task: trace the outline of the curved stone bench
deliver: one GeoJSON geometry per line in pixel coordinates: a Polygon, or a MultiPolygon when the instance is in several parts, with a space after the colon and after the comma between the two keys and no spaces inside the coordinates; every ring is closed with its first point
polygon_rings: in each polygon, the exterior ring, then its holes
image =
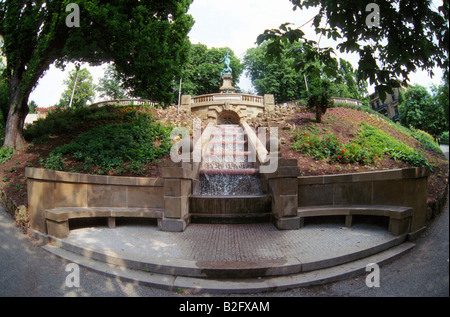
{"type": "Polygon", "coordinates": [[[304,224],[304,218],[308,217],[327,216],[345,216],[345,226],[350,227],[352,223],[352,216],[355,215],[380,216],[389,217],[389,226],[388,231],[394,235],[408,234],[412,215],[412,208],[410,207],[395,206],[375,205],[364,205],[344,206],[326,205],[324,206],[302,207],[298,208],[298,214],[302,227],[304,224]]]}
{"type": "Polygon", "coordinates": [[[164,211],[163,209],[155,208],[124,208],[102,207],[61,207],[59,208],[49,209],[45,210],[45,214],[48,234],[56,238],[66,238],[69,234],[69,219],[101,217],[107,218],[108,222],[108,227],[113,228],[115,227],[115,218],[120,217],[130,217],[147,218],[162,219],[164,211]]]}

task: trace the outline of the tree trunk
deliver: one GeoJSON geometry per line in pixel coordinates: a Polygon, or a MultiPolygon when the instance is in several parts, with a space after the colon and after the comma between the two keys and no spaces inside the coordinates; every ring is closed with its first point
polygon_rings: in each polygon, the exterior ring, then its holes
{"type": "Polygon", "coordinates": [[[10,103],[8,116],[5,127],[5,138],[3,146],[12,147],[10,148],[19,149],[25,145],[25,140],[23,135],[23,131],[25,119],[28,113],[28,103],[29,91],[23,94],[22,89],[22,84],[14,85],[18,81],[13,80],[13,85],[10,84],[10,103]]]}
{"type": "Polygon", "coordinates": [[[316,121],[317,123],[321,123],[322,121],[322,115],[323,115],[322,111],[322,107],[320,103],[317,103],[315,107],[316,109],[316,121]]]}

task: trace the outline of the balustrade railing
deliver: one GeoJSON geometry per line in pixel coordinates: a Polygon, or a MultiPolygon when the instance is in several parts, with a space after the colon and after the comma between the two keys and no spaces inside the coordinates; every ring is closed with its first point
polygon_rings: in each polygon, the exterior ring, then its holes
{"type": "MultiPolygon", "coordinates": [[[[221,101],[227,97],[227,94],[219,94],[215,95],[205,95],[197,96],[192,98],[191,101],[194,104],[209,102],[212,102],[220,100],[221,101]]],[[[239,100],[243,102],[250,102],[262,104],[264,103],[264,98],[260,96],[241,94],[243,95],[236,94],[232,94],[231,96],[230,94],[230,99],[237,100],[239,100]]]]}

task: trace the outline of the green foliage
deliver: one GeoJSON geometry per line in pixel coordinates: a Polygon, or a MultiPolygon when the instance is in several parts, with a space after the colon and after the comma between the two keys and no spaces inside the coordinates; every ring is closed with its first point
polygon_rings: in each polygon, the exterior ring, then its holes
{"type": "Polygon", "coordinates": [[[126,164],[130,164],[132,170],[138,164],[148,163],[169,153],[171,144],[170,139],[170,129],[152,121],[150,117],[141,115],[129,122],[113,124],[97,127],[90,130],[77,136],[75,140],[56,149],[51,153],[57,162],[64,155],[69,155],[82,164],[84,170],[89,172],[94,168],[98,168],[104,172],[110,171],[126,164]]]}
{"type": "Polygon", "coordinates": [[[338,140],[336,136],[328,133],[322,136],[315,130],[309,132],[305,132],[298,134],[294,137],[294,144],[292,148],[307,155],[314,157],[317,160],[327,159],[331,162],[346,163],[358,163],[362,165],[373,163],[377,156],[379,157],[381,153],[376,153],[363,143],[358,140],[346,144],[338,140]]]}
{"type": "Polygon", "coordinates": [[[449,145],[449,131],[448,131],[441,133],[440,140],[441,144],[444,144],[449,145]]]}
{"type": "Polygon", "coordinates": [[[202,44],[192,44],[190,49],[189,60],[182,74],[182,93],[184,94],[197,95],[206,94],[219,91],[217,90],[222,84],[222,79],[220,78],[220,74],[224,67],[224,64],[220,62],[228,50],[230,55],[230,66],[232,69],[233,85],[236,88],[244,68],[239,59],[235,55],[233,51],[227,47],[221,48],[212,48],[208,49],[206,45],[202,44]]]}
{"type": "Polygon", "coordinates": [[[60,153],[54,153],[52,152],[47,159],[41,159],[40,162],[42,166],[43,164],[45,168],[48,169],[60,171],[64,171],[65,167],[65,160],[60,153]]]}
{"type": "Polygon", "coordinates": [[[74,108],[77,108],[86,106],[88,102],[93,102],[95,95],[95,86],[93,82],[93,78],[89,71],[85,68],[81,69],[76,68],[70,72],[68,78],[63,82],[67,87],[63,92],[60,99],[59,104],[60,107],[69,107],[69,105],[74,108]],[[71,100],[72,100],[72,104],[70,105],[71,100]],[[73,92],[73,98],[71,97],[73,92]]]}
{"type": "MultiPolygon", "coordinates": [[[[305,80],[302,74],[297,73],[293,64],[293,58],[288,58],[289,47],[284,48],[280,59],[273,59],[269,60],[266,58],[270,41],[265,41],[257,47],[248,49],[244,57],[244,65],[254,87],[258,95],[270,94],[274,94],[276,102],[280,103],[307,97],[305,80]]],[[[291,47],[299,44],[295,43],[291,47]]]]}
{"type": "MultiPolygon", "coordinates": [[[[449,43],[448,14],[449,6],[448,1],[444,1],[442,6],[438,7],[439,13],[435,10],[431,0],[381,0],[376,2],[379,8],[380,18],[380,27],[368,27],[366,20],[371,12],[366,11],[367,2],[356,0],[341,1],[337,0],[290,0],[294,5],[294,9],[315,8],[317,13],[312,22],[317,34],[332,38],[338,42],[337,47],[341,52],[359,54],[359,61],[358,72],[360,77],[369,80],[370,85],[375,85],[382,101],[387,93],[392,93],[393,88],[399,87],[399,82],[408,80],[409,74],[421,69],[431,72],[435,66],[440,67],[448,75],[448,55],[449,43]]],[[[262,37],[272,37],[274,41],[270,48],[271,52],[277,53],[281,51],[280,44],[304,39],[304,32],[299,29],[293,29],[284,24],[279,29],[267,30],[257,38],[259,43],[262,37]]]]}
{"type": "Polygon", "coordinates": [[[433,99],[436,104],[440,107],[442,112],[446,115],[444,117],[445,119],[445,124],[447,132],[449,129],[450,118],[449,113],[450,108],[449,99],[449,82],[448,77],[444,76],[443,81],[441,85],[432,87],[433,91],[433,99]]]}
{"type": "Polygon", "coordinates": [[[280,47],[280,55],[270,55],[270,48],[274,40],[269,37],[261,37],[262,42],[255,48],[248,49],[244,58],[244,62],[253,84],[260,95],[267,93],[274,94],[277,102],[283,102],[305,98],[312,94],[321,95],[323,91],[322,85],[327,84],[328,93],[329,97],[339,97],[361,99],[367,92],[367,83],[359,80],[357,74],[353,69],[350,63],[342,59],[338,61],[325,54],[315,51],[313,47],[301,42],[285,43],[280,47]],[[309,92],[307,91],[306,82],[309,92]]]}
{"type": "Polygon", "coordinates": [[[26,128],[24,132],[24,135],[27,141],[33,142],[45,140],[49,135],[73,135],[74,133],[78,133],[91,127],[112,122],[129,122],[136,117],[136,107],[105,106],[100,108],[94,107],[71,109],[57,109],[49,112],[45,119],[39,119],[32,125],[26,128]]]}
{"type": "Polygon", "coordinates": [[[431,135],[421,130],[417,130],[413,128],[410,128],[409,131],[410,131],[410,135],[420,142],[427,150],[431,150],[437,153],[442,153],[442,151],[438,144],[431,135]]]}
{"type": "Polygon", "coordinates": [[[401,124],[407,127],[411,126],[417,129],[423,130],[435,136],[441,134],[448,126],[443,118],[445,118],[444,112],[441,106],[437,104],[425,87],[418,85],[408,88],[405,94],[405,101],[399,105],[399,115],[401,124]]]}
{"type": "Polygon", "coordinates": [[[29,113],[32,114],[33,114],[37,111],[36,110],[38,107],[37,103],[33,100],[31,100],[28,104],[29,113]]]}
{"type": "Polygon", "coordinates": [[[126,95],[124,90],[121,86],[120,76],[117,71],[114,65],[112,64],[107,66],[104,76],[100,79],[99,84],[96,88],[99,93],[100,91],[100,97],[105,98],[113,99],[114,100],[126,98],[126,95]]]}
{"type": "Polygon", "coordinates": [[[300,152],[313,157],[317,160],[327,159],[331,162],[346,163],[355,163],[363,165],[374,163],[384,155],[388,155],[395,160],[400,160],[415,166],[429,166],[427,159],[420,153],[378,129],[364,123],[362,123],[359,132],[358,137],[347,143],[343,143],[335,136],[327,133],[323,135],[316,129],[312,129],[308,131],[298,131],[294,138],[294,142],[292,148],[300,152]]]}
{"type": "Polygon", "coordinates": [[[313,131],[304,132],[298,131],[294,138],[293,149],[313,157],[317,160],[320,160],[333,157],[340,145],[339,141],[334,135],[326,134],[324,136],[320,136],[317,130],[311,130],[313,131]]]}
{"type": "Polygon", "coordinates": [[[374,152],[388,154],[393,160],[401,160],[414,166],[420,167],[430,165],[427,160],[422,154],[387,134],[378,129],[366,124],[362,124],[362,128],[358,139],[359,143],[363,142],[373,149],[374,152]]]}
{"type": "Polygon", "coordinates": [[[0,164],[3,164],[11,159],[14,154],[14,149],[12,148],[7,147],[3,147],[1,148],[0,149],[0,164]]]}

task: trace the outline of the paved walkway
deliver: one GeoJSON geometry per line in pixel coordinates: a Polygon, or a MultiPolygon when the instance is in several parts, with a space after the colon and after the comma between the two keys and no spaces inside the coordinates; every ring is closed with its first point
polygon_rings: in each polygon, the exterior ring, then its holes
{"type": "Polygon", "coordinates": [[[306,226],[300,230],[278,230],[271,223],[263,224],[222,225],[218,224],[190,224],[184,232],[178,233],[160,231],[156,226],[142,225],[125,225],[110,229],[106,227],[95,227],[72,230],[69,237],[63,240],[68,243],[95,250],[109,251],[119,256],[136,259],[141,261],[159,259],[177,261],[185,261],[198,264],[207,263],[211,266],[215,266],[225,263],[248,267],[253,265],[264,266],[271,266],[282,265],[286,263],[306,263],[351,254],[397,240],[387,232],[387,228],[376,225],[362,224],[355,224],[349,229],[338,223],[322,224],[313,224],[306,226]]]}

